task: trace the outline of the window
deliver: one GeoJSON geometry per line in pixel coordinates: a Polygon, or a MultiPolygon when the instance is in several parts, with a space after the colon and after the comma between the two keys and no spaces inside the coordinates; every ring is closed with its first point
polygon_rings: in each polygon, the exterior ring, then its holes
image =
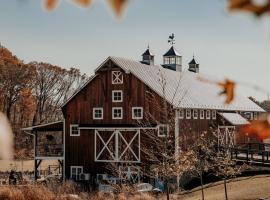
{"type": "Polygon", "coordinates": [[[164,59],[164,64],[169,64],[169,59],[170,58],[166,57],[164,59]]]}
{"type": "Polygon", "coordinates": [[[211,118],[211,114],[210,110],[207,110],[206,113],[206,119],[210,119],[211,118]]]}
{"type": "Polygon", "coordinates": [[[158,127],[158,136],[161,137],[165,137],[169,135],[169,125],[165,124],[160,124],[158,127]]]}
{"type": "Polygon", "coordinates": [[[76,124],[71,124],[70,127],[70,136],[80,136],[80,131],[79,133],[78,125],[76,124]]]}
{"type": "Polygon", "coordinates": [[[180,57],[176,57],[176,64],[181,64],[181,58],[180,57]]]}
{"type": "Polygon", "coordinates": [[[193,119],[198,119],[198,110],[193,110],[193,119]]]}
{"type": "Polygon", "coordinates": [[[188,109],[186,111],[186,119],[191,119],[191,111],[192,110],[188,109]]]}
{"type": "Polygon", "coordinates": [[[170,64],[175,64],[175,57],[170,57],[170,64]]]}
{"type": "Polygon", "coordinates": [[[112,110],[112,118],[115,119],[123,119],[123,108],[121,107],[113,107],[112,110]]]}
{"type": "Polygon", "coordinates": [[[258,119],[258,114],[259,113],[255,112],[253,114],[253,119],[256,120],[258,119]]]}
{"type": "Polygon", "coordinates": [[[143,108],[141,107],[132,107],[132,119],[143,119],[143,108]]]}
{"type": "Polygon", "coordinates": [[[103,108],[93,108],[93,119],[103,119],[103,108]]]}
{"type": "Polygon", "coordinates": [[[71,176],[70,174],[71,179],[76,180],[80,180],[81,173],[82,175],[83,173],[83,167],[81,166],[73,166],[69,167],[71,168],[71,176]]]}
{"type": "Polygon", "coordinates": [[[179,119],[184,119],[184,110],[182,109],[180,110],[179,111],[179,119]]]}
{"type": "Polygon", "coordinates": [[[123,84],[123,75],[121,71],[112,71],[112,84],[123,84]]]}
{"type": "Polygon", "coordinates": [[[213,110],[212,113],[212,119],[216,119],[216,110],[213,110]]]}
{"type": "Polygon", "coordinates": [[[204,110],[200,110],[200,119],[204,119],[204,110]]]}
{"type": "Polygon", "coordinates": [[[122,102],[123,100],[123,94],[122,90],[113,90],[112,93],[112,102],[122,102]]]}

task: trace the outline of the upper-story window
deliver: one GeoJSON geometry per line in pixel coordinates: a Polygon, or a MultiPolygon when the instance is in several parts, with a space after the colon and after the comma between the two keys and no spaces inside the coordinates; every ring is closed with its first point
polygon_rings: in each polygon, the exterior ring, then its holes
{"type": "Polygon", "coordinates": [[[93,108],[93,119],[103,119],[103,108],[99,107],[100,108],[95,107],[97,108],[93,108]]]}
{"type": "Polygon", "coordinates": [[[192,110],[188,109],[186,111],[186,119],[191,119],[191,111],[192,110]]]}
{"type": "Polygon", "coordinates": [[[206,112],[206,119],[210,119],[211,117],[211,112],[212,111],[208,110],[206,112]]]}
{"type": "Polygon", "coordinates": [[[166,57],[164,59],[164,64],[169,64],[169,59],[170,58],[166,57]]]}
{"type": "Polygon", "coordinates": [[[80,136],[80,133],[78,128],[78,124],[71,124],[70,127],[70,136],[80,136]]]}
{"type": "Polygon", "coordinates": [[[179,112],[179,119],[184,119],[184,109],[180,109],[179,112]]]}
{"type": "Polygon", "coordinates": [[[160,124],[158,127],[158,136],[161,137],[165,137],[169,135],[169,125],[167,124],[160,124]]]}
{"type": "Polygon", "coordinates": [[[200,110],[200,119],[204,119],[204,110],[200,110]]]}
{"type": "Polygon", "coordinates": [[[197,119],[198,117],[198,110],[193,110],[193,119],[197,119]]]}
{"type": "Polygon", "coordinates": [[[112,71],[112,84],[123,84],[123,73],[120,71],[112,71]]]}
{"type": "Polygon", "coordinates": [[[216,110],[212,110],[212,119],[216,119],[216,110]]]}
{"type": "Polygon", "coordinates": [[[112,110],[112,118],[115,119],[123,119],[123,108],[121,107],[113,107],[112,110]]]}
{"type": "Polygon", "coordinates": [[[132,119],[143,119],[143,108],[141,107],[132,107],[132,119]]]}
{"type": "Polygon", "coordinates": [[[122,102],[123,100],[123,94],[122,90],[113,90],[112,93],[112,102],[122,102]]]}

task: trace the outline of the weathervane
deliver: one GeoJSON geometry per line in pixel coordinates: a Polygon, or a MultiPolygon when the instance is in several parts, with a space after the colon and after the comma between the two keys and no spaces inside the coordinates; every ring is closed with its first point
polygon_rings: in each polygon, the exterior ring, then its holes
{"type": "Polygon", "coordinates": [[[168,42],[169,43],[173,46],[175,43],[175,37],[173,32],[169,37],[168,42]]]}

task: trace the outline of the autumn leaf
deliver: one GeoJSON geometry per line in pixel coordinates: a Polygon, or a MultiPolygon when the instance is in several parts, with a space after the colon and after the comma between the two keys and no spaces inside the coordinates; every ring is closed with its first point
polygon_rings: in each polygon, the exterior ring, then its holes
{"type": "Polygon", "coordinates": [[[226,97],[225,102],[223,103],[227,104],[231,103],[234,97],[235,82],[232,81],[228,79],[224,79],[226,80],[223,82],[219,82],[211,80],[205,79],[202,77],[198,76],[197,79],[198,80],[205,83],[213,84],[217,85],[222,88],[222,91],[218,94],[223,95],[227,96],[226,97]]]}
{"type": "Polygon", "coordinates": [[[251,0],[229,0],[229,9],[232,10],[240,10],[250,12],[256,15],[256,16],[260,16],[265,13],[270,12],[270,0],[259,1],[251,0]]]}
{"type": "Polygon", "coordinates": [[[223,89],[220,93],[220,95],[226,95],[225,105],[226,104],[232,103],[230,102],[233,100],[234,96],[235,83],[232,81],[227,79],[226,78],[224,82],[221,82],[217,83],[219,87],[220,86],[223,89]]]}
{"type": "Polygon", "coordinates": [[[110,6],[118,18],[119,17],[120,17],[126,4],[127,4],[128,0],[107,0],[110,6]]]}
{"type": "Polygon", "coordinates": [[[58,0],[45,0],[45,1],[44,5],[45,9],[50,11],[54,9],[55,9],[56,6],[58,2],[58,0]]]}
{"type": "Polygon", "coordinates": [[[267,116],[263,118],[263,119],[251,121],[251,123],[243,126],[240,128],[240,132],[249,136],[250,137],[255,137],[260,140],[263,140],[270,137],[270,115],[267,116]]]}
{"type": "Polygon", "coordinates": [[[74,2],[83,7],[86,7],[90,5],[92,1],[93,0],[73,0],[74,2]]]}

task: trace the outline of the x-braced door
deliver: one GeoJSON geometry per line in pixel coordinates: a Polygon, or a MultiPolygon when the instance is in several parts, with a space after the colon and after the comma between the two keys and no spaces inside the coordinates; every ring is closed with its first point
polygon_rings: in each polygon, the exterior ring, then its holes
{"type": "Polygon", "coordinates": [[[95,129],[95,162],[129,162],[140,163],[140,130],[132,129],[125,130],[117,129],[95,129]]]}
{"type": "Polygon", "coordinates": [[[218,146],[221,147],[230,148],[234,147],[235,139],[235,126],[218,126],[218,146]]]}
{"type": "Polygon", "coordinates": [[[125,181],[126,180],[130,182],[131,183],[136,183],[140,182],[140,170],[139,166],[119,166],[119,177],[120,179],[125,181]]]}

